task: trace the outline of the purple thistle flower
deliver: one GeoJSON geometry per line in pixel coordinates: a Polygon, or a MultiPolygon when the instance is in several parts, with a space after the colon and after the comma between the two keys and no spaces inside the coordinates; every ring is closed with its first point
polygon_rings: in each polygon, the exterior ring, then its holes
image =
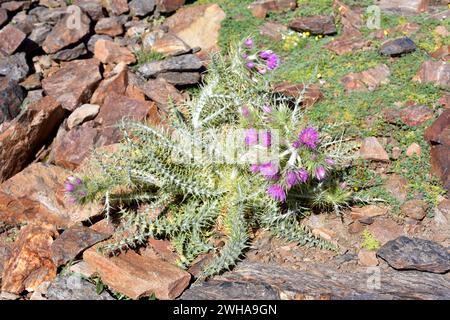
{"type": "Polygon", "coordinates": [[[248,146],[256,144],[258,141],[258,133],[256,129],[253,128],[246,130],[245,143],[248,146]]]}
{"type": "Polygon", "coordinates": [[[335,165],[335,161],[333,159],[329,158],[328,158],[324,160],[326,161],[325,162],[330,166],[334,166],[335,165]]]}
{"type": "Polygon", "coordinates": [[[251,47],[252,49],[254,42],[253,44],[253,39],[249,38],[245,40],[244,43],[245,46],[250,49],[251,47]]]}
{"type": "Polygon", "coordinates": [[[269,163],[261,164],[259,167],[260,172],[263,176],[267,178],[271,178],[277,174],[278,172],[278,167],[271,162],[267,162],[269,163]]]}
{"type": "Polygon", "coordinates": [[[324,167],[323,166],[319,166],[318,168],[317,166],[315,173],[316,177],[318,180],[322,180],[324,179],[326,175],[326,171],[324,167]]]}
{"type": "Polygon", "coordinates": [[[292,148],[293,147],[297,149],[299,148],[301,144],[300,141],[296,140],[298,141],[294,141],[292,144],[292,148]]]}
{"type": "Polygon", "coordinates": [[[70,193],[74,191],[75,190],[75,186],[71,183],[69,182],[67,182],[64,184],[65,192],[70,193]]]}
{"type": "Polygon", "coordinates": [[[266,106],[263,106],[263,111],[266,113],[271,113],[272,111],[272,107],[268,105],[264,105],[266,106]]]}
{"type": "Polygon", "coordinates": [[[299,135],[299,139],[302,144],[310,148],[311,149],[315,149],[318,142],[319,135],[318,134],[317,130],[312,127],[308,127],[304,129],[303,129],[299,135]]]}
{"type": "Polygon", "coordinates": [[[250,112],[249,111],[248,107],[242,107],[241,110],[240,109],[242,115],[246,118],[248,117],[250,112]]]}
{"type": "Polygon", "coordinates": [[[253,173],[258,173],[260,170],[260,166],[257,164],[252,164],[250,167],[250,171],[253,173]]]}
{"type": "Polygon", "coordinates": [[[280,179],[280,175],[279,174],[275,174],[270,176],[265,176],[266,180],[273,181],[278,181],[280,179]]]}
{"type": "Polygon", "coordinates": [[[277,55],[276,54],[272,54],[267,60],[267,69],[272,70],[276,69],[277,68],[279,63],[279,59],[277,55]]]}
{"type": "Polygon", "coordinates": [[[340,188],[342,189],[346,189],[347,187],[347,182],[343,181],[345,182],[341,182],[340,184],[340,188]]]}
{"type": "Polygon", "coordinates": [[[253,69],[255,66],[256,65],[252,62],[248,62],[246,65],[248,69],[253,69]]]}
{"type": "Polygon", "coordinates": [[[289,171],[287,174],[286,180],[288,188],[290,189],[291,188],[298,184],[300,182],[299,177],[297,172],[293,171],[289,171]]]}
{"type": "Polygon", "coordinates": [[[76,177],[75,180],[75,184],[77,185],[81,185],[82,184],[82,180],[80,178],[76,177]]]}
{"type": "Polygon", "coordinates": [[[271,186],[267,189],[267,193],[274,199],[278,201],[283,202],[286,200],[286,194],[283,188],[278,184],[276,184],[271,186]]]}
{"type": "Polygon", "coordinates": [[[272,137],[270,131],[266,131],[261,133],[260,138],[262,146],[266,147],[270,147],[271,145],[272,137]]]}
{"type": "Polygon", "coordinates": [[[304,183],[308,180],[309,176],[308,172],[304,169],[300,169],[297,174],[298,174],[298,177],[301,182],[304,183]]]}
{"type": "Polygon", "coordinates": [[[265,50],[259,53],[259,57],[265,60],[269,59],[270,57],[273,53],[273,51],[269,50],[265,50]]]}

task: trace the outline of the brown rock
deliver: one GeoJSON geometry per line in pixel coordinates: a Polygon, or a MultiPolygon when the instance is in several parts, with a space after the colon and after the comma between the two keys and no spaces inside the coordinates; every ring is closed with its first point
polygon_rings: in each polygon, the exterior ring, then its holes
{"type": "Polygon", "coordinates": [[[105,7],[111,16],[118,16],[122,14],[127,13],[129,10],[127,0],[102,0],[103,7],[105,7]]]}
{"type": "Polygon", "coordinates": [[[24,40],[27,35],[20,30],[9,24],[0,30],[0,55],[10,55],[14,53],[24,40]]]}
{"type": "Polygon", "coordinates": [[[394,239],[404,234],[402,226],[393,221],[391,218],[387,218],[383,219],[379,219],[375,220],[373,224],[367,226],[368,231],[379,241],[382,245],[389,241],[394,239]]]}
{"type": "Polygon", "coordinates": [[[434,30],[435,33],[443,37],[449,37],[450,35],[450,33],[445,26],[437,26],[434,30]]]}
{"type": "Polygon", "coordinates": [[[353,52],[370,47],[371,41],[366,40],[362,38],[359,38],[343,36],[332,41],[323,47],[336,53],[337,55],[341,55],[353,52]]]}
{"type": "Polygon", "coordinates": [[[220,8],[218,4],[205,4],[181,8],[164,22],[164,26],[168,27],[169,31],[177,36],[192,48],[199,47],[202,49],[199,54],[203,58],[207,58],[208,53],[216,52],[219,50],[218,45],[218,40],[221,23],[226,17],[224,11],[220,8]],[[204,31],[208,29],[208,33],[204,31]]]}
{"type": "Polygon", "coordinates": [[[356,221],[350,224],[348,228],[348,232],[351,234],[357,234],[363,231],[365,228],[364,224],[363,224],[357,220],[356,221]]]}
{"type": "Polygon", "coordinates": [[[102,34],[112,36],[112,37],[117,36],[122,34],[124,30],[121,21],[121,19],[117,17],[110,17],[108,18],[101,18],[97,23],[95,26],[95,32],[98,34],[102,34]]]}
{"type": "MultiPolygon", "coordinates": [[[[280,93],[286,96],[296,98],[300,97],[304,89],[304,84],[293,84],[289,82],[285,81],[280,83],[275,84],[273,88],[274,92],[280,93]]],[[[308,109],[312,107],[316,102],[323,98],[323,95],[320,89],[320,85],[312,84],[306,87],[304,92],[302,104],[308,109]]]]}
{"type": "Polygon", "coordinates": [[[31,90],[40,88],[41,86],[41,75],[37,73],[34,73],[26,78],[25,80],[20,83],[21,86],[27,90],[31,90]]]}
{"type": "Polygon", "coordinates": [[[89,228],[82,226],[77,226],[65,230],[51,245],[51,256],[54,264],[58,267],[67,263],[77,257],[80,253],[99,242],[100,242],[108,238],[109,236],[95,231],[89,228]]]}
{"type": "Polygon", "coordinates": [[[101,134],[105,141],[101,145],[106,145],[119,142],[122,137],[120,130],[116,126],[121,120],[126,119],[138,121],[142,121],[146,119],[147,115],[156,109],[155,105],[148,101],[143,101],[132,99],[126,96],[113,93],[111,93],[106,98],[95,121],[102,126],[101,134]]]}
{"type": "Polygon", "coordinates": [[[2,3],[1,6],[2,8],[12,12],[18,11],[24,9],[28,9],[30,6],[31,1],[25,1],[21,0],[23,1],[7,1],[2,3]]]}
{"type": "Polygon", "coordinates": [[[412,106],[401,109],[399,115],[402,122],[409,126],[419,126],[425,122],[426,121],[433,118],[434,114],[432,110],[426,106],[414,105],[416,106],[412,106]]]}
{"type": "Polygon", "coordinates": [[[95,274],[95,270],[84,261],[80,261],[75,264],[70,266],[69,269],[70,272],[84,276],[85,278],[89,278],[93,276],[95,274]]]}
{"type": "Polygon", "coordinates": [[[361,250],[358,254],[358,260],[359,264],[366,267],[371,267],[376,266],[380,263],[379,262],[376,256],[376,252],[372,251],[361,250]]]}
{"type": "Polygon", "coordinates": [[[106,96],[113,92],[117,94],[124,94],[128,85],[128,69],[125,63],[119,63],[113,70],[109,76],[101,82],[96,90],[92,96],[91,101],[92,104],[102,105],[106,96]]]}
{"type": "Polygon", "coordinates": [[[183,6],[185,2],[185,0],[156,0],[157,9],[161,12],[164,13],[169,13],[177,10],[183,6]]]}
{"type": "Polygon", "coordinates": [[[384,215],[388,212],[388,208],[374,205],[366,205],[368,206],[360,207],[352,207],[351,210],[351,218],[354,220],[358,220],[366,218],[370,218],[384,215]]]}
{"type": "Polygon", "coordinates": [[[126,90],[125,95],[133,99],[139,100],[141,101],[145,101],[146,99],[145,95],[141,89],[134,85],[128,85],[127,89],[126,90]]]}
{"type": "Polygon", "coordinates": [[[444,61],[430,61],[432,60],[423,62],[417,74],[412,80],[417,81],[420,83],[427,83],[431,82],[436,84],[445,88],[450,88],[450,65],[444,61]]]}
{"type": "Polygon", "coordinates": [[[139,252],[142,255],[151,258],[161,259],[167,262],[175,265],[179,257],[176,253],[169,240],[159,240],[150,238],[148,242],[148,246],[139,252]]]}
{"type": "Polygon", "coordinates": [[[81,206],[69,203],[66,198],[64,192],[64,182],[71,173],[59,167],[37,163],[33,163],[21,172],[17,174],[0,185],[0,220],[10,224],[27,223],[39,223],[52,224],[59,228],[64,228],[86,220],[97,215],[101,212],[102,205],[96,204],[81,206]]]}
{"type": "Polygon", "coordinates": [[[385,64],[381,64],[376,67],[369,69],[359,73],[351,73],[347,75],[341,79],[342,84],[344,85],[347,91],[356,91],[367,90],[372,91],[376,89],[379,85],[389,83],[390,70],[385,64]]]}
{"type": "Polygon", "coordinates": [[[248,8],[251,12],[254,17],[262,19],[266,17],[267,13],[272,12],[281,12],[290,10],[294,10],[296,8],[297,4],[295,0],[257,0],[249,5],[248,8]]]}
{"type": "Polygon", "coordinates": [[[127,252],[114,257],[109,258],[101,254],[97,253],[95,247],[85,251],[83,255],[84,260],[98,272],[103,282],[113,289],[124,294],[133,299],[136,299],[153,294],[159,299],[173,299],[180,295],[188,285],[191,277],[188,273],[166,262],[157,259],[153,259],[139,255],[132,251],[127,252]]]}
{"type": "Polygon", "coordinates": [[[409,191],[408,184],[409,184],[407,179],[397,174],[391,174],[388,179],[384,185],[384,188],[395,198],[400,201],[405,201],[409,191]]]}
{"type": "Polygon", "coordinates": [[[281,41],[283,33],[287,31],[287,27],[285,25],[277,23],[271,22],[266,22],[260,27],[259,31],[261,35],[269,37],[274,40],[277,41],[281,41]]]}
{"type": "Polygon", "coordinates": [[[42,81],[42,86],[47,95],[51,96],[61,103],[62,107],[66,109],[72,111],[82,104],[88,102],[98,83],[101,79],[101,75],[99,71],[99,61],[96,59],[89,59],[85,60],[78,60],[64,63],[60,69],[42,81]]]}
{"type": "Polygon", "coordinates": [[[78,43],[82,39],[89,33],[90,25],[90,21],[89,17],[81,11],[81,17],[79,25],[74,25],[79,23],[75,21],[74,17],[69,14],[64,17],[52,30],[47,36],[45,40],[42,45],[43,50],[47,53],[54,53],[72,44],[78,43]]]}
{"type": "Polygon", "coordinates": [[[29,225],[25,227],[19,232],[11,257],[4,267],[2,278],[2,290],[11,293],[19,294],[25,290],[32,293],[42,282],[51,280],[56,277],[56,267],[51,260],[50,247],[56,232],[53,228],[29,225]]]}
{"type": "Polygon", "coordinates": [[[405,202],[400,208],[403,213],[407,216],[411,218],[419,221],[424,219],[426,215],[426,211],[428,207],[427,203],[425,201],[416,199],[414,200],[410,200],[405,202]]]}
{"type": "Polygon", "coordinates": [[[442,46],[429,55],[435,59],[440,59],[444,61],[449,61],[450,59],[450,45],[444,45],[442,46]]]}
{"type": "Polygon", "coordinates": [[[147,97],[154,101],[162,106],[167,108],[168,103],[171,98],[176,104],[181,102],[185,99],[180,92],[172,85],[160,78],[158,79],[152,79],[148,80],[142,89],[147,97]]]}
{"type": "Polygon", "coordinates": [[[22,170],[27,164],[33,160],[35,154],[48,140],[51,134],[60,124],[64,117],[64,113],[59,103],[50,97],[46,97],[28,106],[27,110],[14,120],[8,128],[0,133],[0,143],[2,147],[0,150],[0,183],[22,170]]]}
{"type": "Polygon", "coordinates": [[[360,157],[365,160],[382,161],[388,162],[389,161],[389,157],[387,153],[383,147],[375,137],[364,138],[360,151],[360,157]]]}
{"type": "Polygon", "coordinates": [[[2,27],[8,19],[8,14],[6,10],[2,8],[0,8],[0,27],[2,27]]]}
{"type": "Polygon", "coordinates": [[[340,18],[343,28],[344,37],[361,37],[360,29],[364,24],[363,20],[362,15],[354,11],[348,6],[337,0],[333,0],[333,7],[339,12],[340,18]]]}
{"type": "Polygon", "coordinates": [[[416,143],[412,143],[407,149],[406,151],[406,155],[409,157],[415,155],[419,157],[421,154],[421,149],[420,145],[416,143]]]}
{"type": "Polygon", "coordinates": [[[312,230],[312,234],[325,240],[330,241],[335,237],[335,233],[331,230],[328,229],[324,227],[319,227],[321,228],[316,228],[312,230]]]}
{"type": "Polygon", "coordinates": [[[136,59],[133,53],[126,47],[122,47],[118,44],[114,42],[108,40],[100,39],[95,43],[94,56],[102,62],[106,64],[107,63],[112,63],[117,64],[123,62],[127,64],[131,64],[136,62],[136,59]]]}
{"type": "Polygon", "coordinates": [[[391,11],[396,13],[405,14],[413,14],[423,12],[428,10],[429,0],[379,0],[378,3],[382,10],[391,11]]]}
{"type": "Polygon", "coordinates": [[[173,56],[188,53],[191,51],[191,47],[178,37],[171,33],[167,33],[155,32],[149,34],[145,37],[143,41],[145,50],[149,50],[157,52],[162,54],[165,56],[173,56]]]}
{"type": "Polygon", "coordinates": [[[431,145],[431,159],[432,173],[439,177],[447,190],[450,190],[450,159],[448,155],[450,154],[450,109],[446,109],[439,117],[425,132],[425,138],[431,145]]]}
{"type": "Polygon", "coordinates": [[[337,31],[335,23],[335,20],[333,16],[311,16],[307,17],[299,17],[294,19],[290,21],[288,27],[298,32],[309,32],[313,35],[326,35],[335,34],[337,31]]]}

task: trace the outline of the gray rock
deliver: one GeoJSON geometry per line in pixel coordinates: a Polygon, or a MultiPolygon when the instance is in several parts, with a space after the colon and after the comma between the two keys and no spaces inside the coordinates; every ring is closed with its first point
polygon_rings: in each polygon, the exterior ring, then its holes
{"type": "Polygon", "coordinates": [[[155,0],[131,0],[128,5],[130,9],[130,12],[132,16],[138,16],[140,17],[145,16],[152,12],[155,8],[156,2],[155,0]]]}
{"type": "Polygon", "coordinates": [[[414,270],[425,271],[435,273],[444,273],[450,270],[450,255],[446,249],[446,248],[432,241],[415,238],[410,238],[402,236],[394,240],[389,241],[378,250],[377,255],[379,257],[386,261],[392,268],[399,270],[414,270]]]}
{"type": "Polygon", "coordinates": [[[11,21],[12,21],[13,26],[25,33],[27,35],[31,33],[34,27],[34,23],[38,22],[37,21],[36,18],[27,14],[26,11],[21,11],[14,16],[11,21]]]}
{"type": "Polygon", "coordinates": [[[186,85],[195,84],[199,82],[200,80],[200,74],[197,72],[167,72],[163,73],[159,73],[158,78],[161,78],[165,80],[169,83],[175,85],[186,85]]]}
{"type": "Polygon", "coordinates": [[[19,82],[24,79],[27,75],[29,71],[29,67],[26,60],[26,55],[24,52],[20,52],[11,56],[3,57],[5,58],[0,58],[0,76],[6,76],[15,81],[19,82]]]}
{"type": "Polygon", "coordinates": [[[203,67],[202,61],[194,54],[188,54],[186,55],[178,56],[167,59],[160,61],[155,61],[144,64],[140,66],[138,70],[143,76],[147,77],[151,77],[155,76],[160,73],[164,72],[175,71],[196,71],[203,67]]]}
{"type": "Polygon", "coordinates": [[[35,24],[35,26],[32,31],[29,37],[28,38],[40,46],[41,46],[47,36],[51,31],[52,30],[52,26],[48,24],[44,23],[38,23],[40,24],[35,24]]]}
{"type": "Polygon", "coordinates": [[[80,44],[73,48],[67,49],[62,50],[52,55],[51,58],[56,61],[68,61],[76,59],[82,55],[86,54],[87,52],[86,48],[84,44],[85,43],[80,43],[80,44]]]}
{"type": "Polygon", "coordinates": [[[410,38],[406,37],[402,37],[397,39],[391,40],[383,44],[380,50],[380,54],[382,55],[393,56],[398,56],[403,54],[410,53],[416,50],[416,46],[415,44],[410,38]]]}
{"type": "Polygon", "coordinates": [[[8,15],[6,10],[1,8],[0,9],[0,27],[1,27],[6,23],[8,19],[8,15]]]}
{"type": "Polygon", "coordinates": [[[97,294],[95,285],[84,279],[79,275],[73,274],[69,276],[58,276],[49,286],[46,294],[45,295],[48,300],[116,300],[112,297],[107,292],[103,292],[99,295],[97,294]]]}
{"type": "Polygon", "coordinates": [[[39,6],[29,11],[28,15],[33,16],[40,22],[47,22],[52,24],[56,24],[59,21],[65,16],[67,12],[66,8],[54,8],[50,9],[46,7],[39,6]]]}
{"type": "Polygon", "coordinates": [[[95,45],[97,41],[101,39],[111,41],[113,41],[112,37],[106,35],[102,35],[94,34],[89,40],[87,44],[87,48],[90,52],[94,53],[95,45]]]}
{"type": "Polygon", "coordinates": [[[6,121],[11,120],[17,116],[20,112],[20,107],[25,97],[25,94],[22,88],[18,85],[16,81],[12,80],[7,77],[0,77],[0,124],[6,121]]]}

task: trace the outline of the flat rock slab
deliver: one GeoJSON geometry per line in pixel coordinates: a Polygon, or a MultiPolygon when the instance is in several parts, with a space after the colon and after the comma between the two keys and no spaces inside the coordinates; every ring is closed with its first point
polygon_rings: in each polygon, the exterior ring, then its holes
{"type": "Polygon", "coordinates": [[[45,294],[47,300],[115,300],[111,295],[106,292],[102,292],[99,296],[96,291],[96,286],[78,275],[72,275],[68,276],[58,276],[55,280],[51,282],[45,294]]]}
{"type": "Polygon", "coordinates": [[[423,62],[419,70],[412,80],[417,81],[420,83],[434,83],[446,89],[450,89],[450,64],[444,61],[433,61],[432,60],[423,62]]]}
{"type": "Polygon", "coordinates": [[[58,266],[66,264],[86,249],[105,239],[109,238],[109,236],[95,231],[89,228],[83,226],[79,227],[73,227],[66,230],[52,243],[51,249],[53,262],[58,266]]]}
{"type": "Polygon", "coordinates": [[[391,40],[386,42],[382,45],[380,49],[380,53],[381,55],[392,56],[397,56],[415,51],[417,47],[416,46],[415,44],[410,38],[406,37],[402,37],[402,38],[391,40]]]}
{"type": "Polygon", "coordinates": [[[290,21],[288,27],[298,32],[309,32],[313,35],[328,35],[335,34],[337,31],[335,23],[335,20],[333,16],[311,16],[305,17],[296,18],[290,21]]]}
{"type": "Polygon", "coordinates": [[[437,273],[444,273],[450,270],[450,253],[442,246],[432,241],[415,238],[410,238],[402,236],[394,240],[389,241],[382,247],[378,250],[377,255],[386,261],[392,267],[399,270],[416,270],[437,273]]]}
{"type": "Polygon", "coordinates": [[[7,25],[7,26],[0,30],[0,55],[9,55],[13,54],[16,50],[26,38],[26,34],[17,28],[11,25],[7,25]]]}
{"type": "Polygon", "coordinates": [[[96,246],[84,251],[83,258],[85,262],[98,272],[103,282],[113,289],[133,299],[136,299],[153,294],[159,299],[173,299],[179,296],[185,289],[188,285],[191,277],[189,273],[173,265],[161,260],[142,256],[131,250],[113,257],[108,257],[97,252],[96,246]]]}
{"type": "Polygon", "coordinates": [[[227,300],[231,299],[236,300],[247,299],[251,300],[272,299],[288,299],[305,300],[309,299],[342,300],[374,300],[379,299],[383,300],[402,299],[441,299],[445,300],[450,298],[450,279],[443,275],[426,273],[414,271],[407,271],[401,272],[392,270],[382,271],[377,281],[375,268],[373,272],[367,272],[367,268],[362,268],[360,272],[345,272],[331,269],[327,266],[305,263],[300,270],[286,268],[273,264],[266,264],[243,262],[235,270],[192,287],[183,294],[180,299],[185,300],[227,300]]]}
{"type": "Polygon", "coordinates": [[[201,61],[196,55],[192,54],[188,54],[170,58],[160,61],[156,61],[147,63],[140,66],[138,70],[143,76],[147,77],[153,77],[160,73],[164,72],[175,71],[195,71],[200,69],[204,65],[201,61]]]}

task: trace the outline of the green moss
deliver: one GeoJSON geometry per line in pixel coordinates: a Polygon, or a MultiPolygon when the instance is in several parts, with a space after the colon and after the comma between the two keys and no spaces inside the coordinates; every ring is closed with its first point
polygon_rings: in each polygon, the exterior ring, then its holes
{"type": "Polygon", "coordinates": [[[374,251],[379,249],[380,247],[380,243],[366,228],[361,234],[363,241],[361,245],[361,247],[367,250],[374,251]]]}

